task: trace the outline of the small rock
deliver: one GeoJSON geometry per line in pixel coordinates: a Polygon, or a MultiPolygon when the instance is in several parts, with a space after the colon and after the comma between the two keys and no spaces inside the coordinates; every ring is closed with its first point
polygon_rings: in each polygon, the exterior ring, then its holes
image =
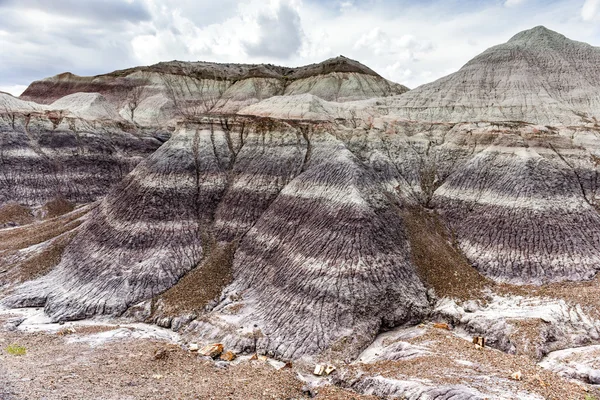
{"type": "Polygon", "coordinates": [[[317,376],[321,376],[324,374],[326,366],[317,364],[316,366],[315,364],[315,370],[314,368],[313,374],[317,376]]]}
{"type": "Polygon", "coordinates": [[[228,363],[224,361],[219,361],[215,362],[215,367],[217,368],[224,369],[228,368],[228,363]]]}
{"type": "Polygon", "coordinates": [[[317,364],[314,369],[313,374],[317,376],[322,376],[331,374],[332,372],[336,370],[336,367],[331,365],[323,365],[317,364]]]}
{"type": "Polygon", "coordinates": [[[511,379],[518,381],[521,381],[522,379],[522,375],[521,371],[518,371],[511,374],[511,379]]]}
{"type": "Polygon", "coordinates": [[[208,356],[214,359],[215,358],[219,356],[223,351],[223,345],[219,343],[215,344],[211,344],[206,346],[198,353],[203,356],[208,356]]]}
{"type": "Polygon", "coordinates": [[[473,344],[474,344],[477,346],[475,347],[480,346],[481,348],[485,347],[486,339],[483,337],[479,336],[475,336],[472,340],[473,344]]]}
{"type": "Polygon", "coordinates": [[[306,385],[301,388],[302,393],[307,396],[311,398],[312,398],[316,397],[316,393],[317,394],[314,389],[306,385]]]}
{"type": "Polygon", "coordinates": [[[160,360],[165,359],[168,357],[168,353],[165,348],[160,348],[155,351],[153,357],[154,360],[160,360]]]}
{"type": "Polygon", "coordinates": [[[231,351],[224,352],[226,353],[221,354],[220,359],[224,361],[232,361],[236,359],[236,354],[231,351]]]}
{"type": "Polygon", "coordinates": [[[435,323],[434,322],[433,327],[439,329],[450,330],[450,326],[446,323],[435,323]]]}
{"type": "Polygon", "coordinates": [[[198,351],[199,349],[199,348],[198,344],[194,343],[190,343],[189,346],[189,350],[193,352],[198,351]]]}

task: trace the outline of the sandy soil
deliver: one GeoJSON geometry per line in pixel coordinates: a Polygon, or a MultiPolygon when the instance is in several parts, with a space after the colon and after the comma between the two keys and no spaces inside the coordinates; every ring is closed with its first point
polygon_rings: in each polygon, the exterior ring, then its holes
{"type": "MultiPolygon", "coordinates": [[[[76,336],[90,335],[109,330],[106,326],[79,328],[75,334],[32,333],[0,331],[0,400],[36,399],[206,399],[301,399],[310,397],[303,390],[304,383],[297,378],[296,372],[292,369],[277,370],[263,361],[243,361],[236,365],[230,364],[223,368],[217,367],[213,361],[204,359],[178,345],[146,339],[124,340],[95,344],[70,342],[76,336]],[[8,354],[7,347],[14,343],[26,348],[26,354],[21,356],[8,354]],[[160,350],[164,350],[165,358],[156,359],[155,355],[160,350]]],[[[367,399],[371,398],[333,387],[319,389],[316,399],[367,399]]]]}
{"type": "MultiPolygon", "coordinates": [[[[66,328],[55,333],[0,330],[0,400],[37,399],[166,399],[302,399],[310,397],[305,383],[298,378],[298,371],[307,374],[307,365],[296,364],[291,368],[276,369],[267,362],[245,360],[238,363],[216,363],[191,352],[176,344],[151,339],[122,339],[110,341],[97,341],[97,334],[117,330],[118,326],[88,326],[77,327],[75,333],[66,328]],[[25,355],[9,354],[8,347],[12,345],[22,346],[27,350],[25,355]]],[[[484,391],[491,381],[501,393],[517,393],[522,390],[539,395],[546,399],[574,400],[584,399],[586,394],[599,395],[592,387],[564,379],[553,373],[538,366],[533,359],[525,355],[510,355],[490,348],[478,349],[470,342],[454,335],[451,331],[436,328],[430,323],[422,328],[424,332],[405,341],[413,345],[428,349],[429,353],[396,361],[383,360],[369,364],[358,363],[338,368],[345,377],[365,373],[370,376],[380,375],[394,379],[424,378],[437,385],[449,385],[464,384],[484,391]],[[510,375],[516,371],[522,371],[523,381],[510,380],[510,375]]],[[[316,399],[377,399],[334,386],[320,387],[316,392],[316,399]]],[[[0,314],[0,327],[12,316],[0,314]]]]}

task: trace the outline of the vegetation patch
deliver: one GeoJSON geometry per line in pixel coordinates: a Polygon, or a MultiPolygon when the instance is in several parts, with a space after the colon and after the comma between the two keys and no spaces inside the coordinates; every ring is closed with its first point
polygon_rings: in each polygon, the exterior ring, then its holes
{"type": "Polygon", "coordinates": [[[437,297],[449,297],[464,300],[481,296],[483,287],[491,283],[474,268],[470,264],[467,259],[459,250],[449,231],[440,220],[439,216],[434,211],[427,211],[417,207],[408,207],[401,212],[411,247],[412,261],[417,267],[417,272],[426,286],[434,289],[437,297]]]}
{"type": "Polygon", "coordinates": [[[0,207],[0,228],[4,226],[19,225],[25,225],[34,222],[34,217],[30,209],[15,202],[10,202],[5,204],[0,207]]]}
{"type": "Polygon", "coordinates": [[[22,356],[26,354],[26,348],[22,346],[15,344],[10,344],[6,349],[7,353],[14,356],[22,356]]]}
{"type": "Polygon", "coordinates": [[[69,213],[75,209],[75,204],[74,204],[63,197],[58,197],[49,201],[43,206],[44,218],[46,219],[50,219],[69,213]]]}
{"type": "Polygon", "coordinates": [[[157,312],[163,316],[174,316],[189,312],[201,313],[209,302],[217,298],[225,287],[233,281],[232,266],[237,243],[218,244],[208,239],[205,256],[199,265],[182,278],[177,284],[162,294],[156,299],[162,305],[157,312]]]}
{"type": "Polygon", "coordinates": [[[25,226],[3,231],[0,230],[0,251],[5,250],[17,250],[26,248],[50,240],[76,228],[83,222],[79,219],[89,211],[88,207],[79,210],[60,217],[55,218],[39,223],[25,226]]]}
{"type": "Polygon", "coordinates": [[[65,249],[74,237],[77,232],[71,231],[61,236],[54,240],[41,252],[33,256],[28,258],[19,264],[19,270],[18,281],[21,282],[34,279],[47,274],[51,270],[60,262],[65,249]]]}

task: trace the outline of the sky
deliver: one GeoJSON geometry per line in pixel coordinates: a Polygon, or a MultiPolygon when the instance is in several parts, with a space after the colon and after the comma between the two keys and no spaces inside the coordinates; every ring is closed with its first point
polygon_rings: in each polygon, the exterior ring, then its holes
{"type": "Polygon", "coordinates": [[[456,71],[469,60],[491,46],[505,42],[520,31],[543,25],[572,39],[600,46],[600,0],[251,0],[0,0],[0,90],[18,95],[33,81],[67,71],[79,75],[95,75],[139,65],[150,65],[161,61],[182,60],[251,63],[268,63],[290,66],[299,66],[342,55],[358,60],[385,77],[413,88],[456,71]]]}

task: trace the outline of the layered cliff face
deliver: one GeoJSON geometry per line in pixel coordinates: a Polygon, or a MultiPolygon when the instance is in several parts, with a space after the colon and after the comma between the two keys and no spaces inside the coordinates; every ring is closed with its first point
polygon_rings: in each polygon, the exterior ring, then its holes
{"type": "Polygon", "coordinates": [[[223,64],[200,62],[164,62],[152,66],[135,68],[92,77],[82,77],[67,73],[32,83],[22,95],[22,99],[48,104],[62,97],[78,92],[101,93],[123,118],[144,126],[164,124],[174,117],[196,117],[203,114],[235,113],[242,108],[274,96],[310,94],[327,101],[346,102],[399,94],[408,91],[406,87],[386,80],[367,67],[353,60],[341,56],[321,63],[295,68],[289,68],[269,65],[223,64]]]}
{"type": "Polygon", "coordinates": [[[506,43],[489,49],[469,62],[457,72],[387,101],[378,110],[403,118],[418,120],[455,122],[468,121],[520,121],[551,125],[579,124],[600,117],[600,49],[587,44],[570,40],[562,35],[540,26],[516,35],[506,43]]]}
{"type": "MultiPolygon", "coordinates": [[[[595,178],[598,170],[592,154],[598,148],[592,131],[557,130],[521,123],[436,124],[404,123],[381,129],[339,124],[290,123],[269,119],[223,118],[182,125],[169,141],[118,184],[84,223],[50,274],[21,286],[3,302],[11,306],[42,306],[55,321],[77,319],[103,314],[118,316],[140,301],[164,298],[167,303],[178,296],[167,293],[183,290],[193,299],[176,313],[205,313],[205,307],[214,308],[211,318],[194,324],[194,331],[226,341],[240,351],[267,350],[287,359],[319,353],[343,343],[347,355],[356,355],[382,329],[420,320],[429,311],[426,289],[435,286],[428,268],[456,277],[460,256],[430,263],[437,248],[422,248],[421,233],[413,227],[424,223],[421,209],[438,214],[451,230],[437,234],[439,245],[457,246],[475,269],[496,280],[522,284],[589,279],[596,274],[600,260],[595,178]],[[214,274],[232,277],[222,280],[212,298],[202,298],[203,285],[216,285],[214,274]],[[254,335],[253,325],[261,332],[258,340],[254,335]]],[[[162,299],[155,310],[160,317],[162,299]]]]}
{"type": "Polygon", "coordinates": [[[452,230],[458,246],[476,269],[497,281],[516,283],[546,283],[551,281],[591,279],[597,273],[600,257],[598,250],[599,231],[598,194],[597,178],[599,171],[596,155],[600,146],[595,128],[550,128],[522,123],[469,123],[451,124],[399,123],[382,130],[372,129],[368,136],[351,138],[349,146],[377,170],[407,182],[412,196],[425,208],[436,210],[452,230]]]}
{"type": "Polygon", "coordinates": [[[225,129],[214,125],[195,125],[183,127],[158,151],[140,165],[112,191],[93,213],[66,250],[59,265],[44,277],[21,286],[5,303],[14,306],[42,306],[54,320],[79,319],[99,314],[120,315],[135,303],[152,298],[176,284],[184,274],[195,268],[203,268],[202,261],[219,248],[233,243],[237,249],[230,265],[234,281],[227,290],[250,302],[254,324],[259,324],[266,336],[265,349],[289,358],[323,351],[354,330],[362,334],[355,350],[365,346],[382,327],[418,321],[428,308],[424,287],[410,261],[410,247],[399,210],[403,203],[402,196],[387,182],[381,182],[372,169],[365,165],[334,135],[322,130],[312,132],[310,127],[294,126],[269,120],[239,122],[225,129]]]}
{"type": "Polygon", "coordinates": [[[329,121],[337,119],[353,119],[360,120],[364,113],[362,108],[350,103],[343,103],[326,101],[312,94],[303,94],[299,95],[275,96],[243,108],[238,111],[238,115],[247,115],[282,119],[305,120],[320,121],[329,121]]]}
{"type": "MultiPolygon", "coordinates": [[[[598,108],[598,50],[538,27],[483,53],[454,75],[398,96],[370,99],[400,90],[358,63],[343,58],[293,70],[280,67],[171,62],[90,78],[65,75],[33,84],[24,96],[52,104],[42,105],[11,98],[4,101],[19,112],[3,116],[2,171],[19,177],[6,182],[5,200],[35,206],[57,193],[74,202],[94,201],[116,184],[72,235],[58,263],[43,276],[18,286],[3,302],[10,306],[43,306],[55,322],[101,315],[132,315],[147,305],[147,320],[180,327],[182,314],[192,333],[224,342],[239,351],[260,351],[291,359],[335,350],[352,359],[383,329],[418,321],[430,314],[433,294],[467,297],[492,281],[526,285],[593,279],[600,265],[599,160],[600,143],[594,114],[598,108]],[[140,125],[166,124],[175,114],[181,121],[172,137],[128,174],[130,168],[159,144],[140,125]]],[[[19,248],[23,254],[9,255],[21,263],[27,252],[19,248]]]]}
{"type": "Polygon", "coordinates": [[[31,208],[37,208],[54,199],[61,198],[79,204],[92,202],[106,194],[111,186],[121,180],[135,165],[161,145],[160,129],[147,132],[138,131],[132,126],[109,118],[115,115],[98,113],[98,108],[92,105],[99,98],[93,94],[87,106],[73,112],[61,109],[66,104],[56,104],[52,106],[42,106],[35,103],[23,101],[0,93],[0,206],[12,202],[31,208]]]}

